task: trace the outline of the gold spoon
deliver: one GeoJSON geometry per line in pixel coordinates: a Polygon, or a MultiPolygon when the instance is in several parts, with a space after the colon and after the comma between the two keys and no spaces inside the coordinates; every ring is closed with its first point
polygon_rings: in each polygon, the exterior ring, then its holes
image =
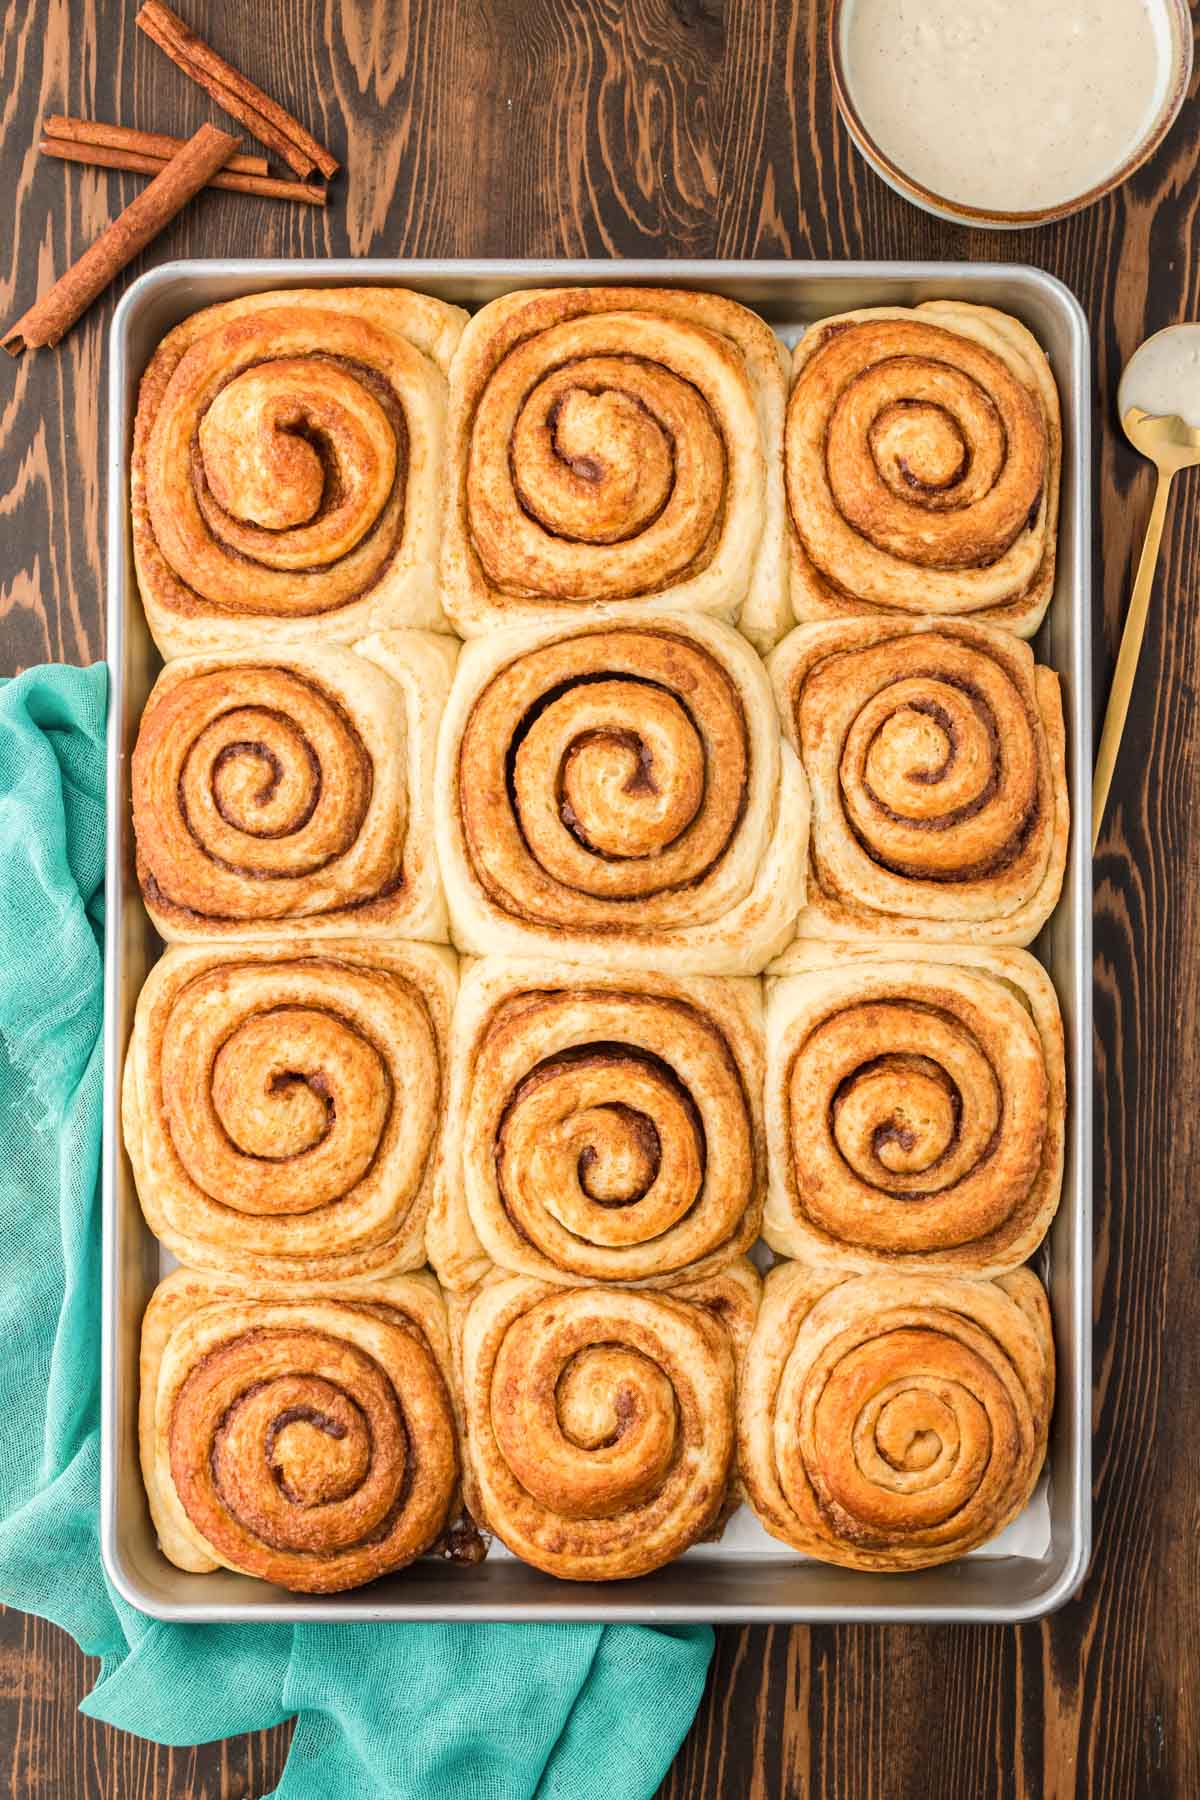
{"type": "Polygon", "coordinates": [[[1124,628],[1097,757],[1093,787],[1092,848],[1096,848],[1127,714],[1147,617],[1172,479],[1181,469],[1200,463],[1200,429],[1190,427],[1176,414],[1154,415],[1136,406],[1122,407],[1119,393],[1123,428],[1131,443],[1158,468],[1158,480],[1124,628]]]}

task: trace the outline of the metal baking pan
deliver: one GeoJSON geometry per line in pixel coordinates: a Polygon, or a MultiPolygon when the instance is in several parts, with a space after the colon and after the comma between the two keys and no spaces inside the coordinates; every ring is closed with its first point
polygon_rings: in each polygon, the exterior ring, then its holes
{"type": "Polygon", "coordinates": [[[1092,1010],[1092,874],[1087,831],[1091,808],[1090,349],[1085,316],[1067,288],[1035,268],[983,264],[643,261],[248,260],[175,262],[155,269],[131,285],[110,330],[108,481],[109,811],[105,1023],[102,1545],[105,1568],[118,1591],[142,1612],[172,1620],[449,1620],[711,1622],[1019,1622],[1062,1606],[1083,1580],[1090,1551],[1092,1010]],[[143,1221],[120,1135],[119,1078],[139,988],[161,947],[144,913],[135,876],[128,782],[130,752],[158,661],[141,609],[134,575],[127,500],[129,456],[138,379],[161,336],[184,316],[207,305],[268,288],[372,283],[406,285],[473,308],[514,287],[603,283],[673,285],[718,291],[756,309],[790,343],[811,319],[857,306],[956,297],[997,306],[1021,318],[1050,354],[1063,403],[1064,468],[1056,597],[1034,647],[1063,677],[1074,832],[1062,901],[1035,948],[1056,981],[1067,1035],[1070,1098],[1064,1200],[1039,1262],[1052,1304],[1060,1376],[1047,1471],[1036,1498],[1044,1529],[1014,1533],[952,1565],[895,1576],[848,1571],[798,1557],[739,1514],[719,1545],[701,1546],[657,1573],[615,1584],[564,1584],[520,1563],[496,1546],[483,1566],[464,1570],[431,1558],[355,1593],[300,1598],[231,1572],[191,1575],[169,1564],[157,1547],[140,1478],[136,1427],[140,1322],[161,1268],[159,1248],[143,1221]]]}

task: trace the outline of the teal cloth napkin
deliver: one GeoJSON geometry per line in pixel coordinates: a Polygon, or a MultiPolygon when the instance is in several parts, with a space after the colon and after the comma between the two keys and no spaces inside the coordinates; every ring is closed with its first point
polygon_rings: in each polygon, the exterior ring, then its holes
{"type": "Polygon", "coordinates": [[[0,1389],[6,1426],[0,1469],[0,1600],[55,1621],[101,1662],[100,1678],[82,1708],[93,1717],[163,1743],[188,1745],[299,1718],[277,1800],[548,1800],[645,1800],[658,1786],[695,1712],[712,1646],[711,1631],[582,1626],[282,1625],[178,1626],[152,1621],[124,1603],[104,1580],[98,1549],[101,1043],[106,669],[42,668],[0,685],[0,1223],[8,1266],[0,1297],[0,1389]]]}

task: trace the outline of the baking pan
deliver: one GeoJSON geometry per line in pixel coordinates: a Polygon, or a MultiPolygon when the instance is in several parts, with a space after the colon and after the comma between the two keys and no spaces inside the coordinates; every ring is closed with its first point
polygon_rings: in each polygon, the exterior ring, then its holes
{"type": "Polygon", "coordinates": [[[175,262],[150,271],[131,286],[113,318],[110,341],[108,480],[108,640],[110,668],[105,1034],[102,1550],[105,1567],[117,1591],[148,1615],[171,1620],[443,1620],[711,1622],[1017,1622],[1042,1616],[1064,1603],[1083,1580],[1090,1550],[1092,1014],[1091,871],[1087,829],[1091,811],[1090,350],[1086,323],[1076,299],[1055,279],[1033,268],[987,264],[620,261],[247,260],[175,262]],[[229,1571],[198,1575],[176,1570],[157,1548],[140,1477],[137,1441],[138,1344],[143,1308],[165,1264],[141,1214],[120,1134],[119,1079],[138,991],[161,946],[144,913],[135,876],[128,774],[139,717],[159,664],[141,609],[133,569],[128,508],[128,464],[138,379],[161,336],[184,316],[206,305],[277,286],[403,284],[473,308],[514,287],[603,283],[673,285],[718,291],[755,309],[791,344],[809,320],[853,307],[951,297],[997,306],[1023,319],[1049,353],[1063,402],[1064,472],[1055,599],[1034,647],[1063,677],[1073,828],[1063,899],[1034,948],[1055,979],[1068,1040],[1069,1098],[1064,1200],[1038,1262],[1051,1298],[1060,1377],[1047,1469],[1029,1515],[994,1544],[948,1566],[894,1576],[847,1571],[797,1556],[739,1513],[718,1545],[699,1546],[663,1570],[620,1584],[565,1584],[520,1563],[496,1545],[484,1565],[460,1569],[431,1557],[355,1593],[301,1598],[229,1571]]]}

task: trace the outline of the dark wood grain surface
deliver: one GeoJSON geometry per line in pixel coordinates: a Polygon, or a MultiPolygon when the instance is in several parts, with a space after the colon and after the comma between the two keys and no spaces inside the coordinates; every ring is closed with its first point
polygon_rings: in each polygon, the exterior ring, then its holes
{"type": "MultiPolygon", "coordinates": [[[[327,213],[205,193],[135,266],[179,255],[478,254],[961,258],[1030,261],[1062,277],[1082,299],[1095,333],[1097,674],[1104,692],[1150,494],[1150,477],[1117,433],[1111,402],[1121,363],[1147,331],[1200,313],[1200,109],[1196,89],[1161,154],[1116,196],[1052,229],[1012,235],[965,232],[910,210],[861,164],[836,120],[823,50],[824,7],[785,0],[180,0],[190,22],[303,117],[346,163],[327,213]]],[[[1135,701],[1096,871],[1096,1555],[1083,1595],[1050,1621],[1022,1629],[728,1630],[721,1633],[706,1698],[663,1792],[674,1800],[817,1795],[834,1800],[1039,1795],[1195,1796],[1200,1790],[1200,842],[1196,715],[1200,477],[1188,476],[1176,495],[1135,701]]],[[[0,52],[0,311],[11,320],[140,186],[140,179],[41,162],[34,151],[42,114],[65,111],[184,134],[214,109],[133,27],[134,6],[111,0],[9,0],[0,52]]],[[[60,347],[0,368],[0,669],[102,657],[103,346],[114,293],[60,347]]],[[[74,1711],[95,1673],[59,1631],[9,1613],[0,1624],[0,1787],[11,1796],[233,1800],[272,1788],[286,1756],[287,1729],[191,1751],[157,1749],[85,1721],[74,1711]]]]}

